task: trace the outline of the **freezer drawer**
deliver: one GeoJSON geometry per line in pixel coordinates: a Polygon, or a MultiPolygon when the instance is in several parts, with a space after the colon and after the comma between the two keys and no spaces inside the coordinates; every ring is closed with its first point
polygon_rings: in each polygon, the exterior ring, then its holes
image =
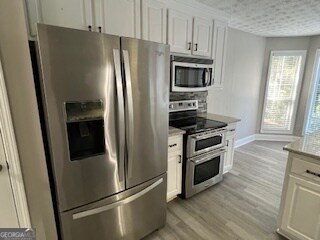
{"type": "Polygon", "coordinates": [[[166,195],[167,177],[166,174],[126,191],[93,204],[72,210],[61,214],[61,220],[63,239],[68,240],[74,239],[78,240],[99,239],[106,239],[110,240],[115,239],[140,239],[155,230],[164,226],[166,219],[166,195]]]}

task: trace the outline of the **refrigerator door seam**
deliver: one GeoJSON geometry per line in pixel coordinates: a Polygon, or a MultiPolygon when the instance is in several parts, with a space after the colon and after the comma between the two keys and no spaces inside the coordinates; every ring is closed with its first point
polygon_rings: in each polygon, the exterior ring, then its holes
{"type": "Polygon", "coordinates": [[[124,147],[125,141],[125,128],[124,111],[124,107],[123,86],[122,81],[121,64],[120,53],[119,49],[113,49],[113,53],[115,70],[116,81],[117,97],[118,107],[119,127],[118,125],[119,131],[119,154],[118,167],[119,181],[124,181],[124,161],[125,145],[124,147]]]}
{"type": "Polygon", "coordinates": [[[155,188],[159,185],[164,181],[163,178],[161,178],[152,184],[141,191],[127,198],[117,202],[115,202],[111,204],[96,208],[80,212],[72,215],[73,220],[74,220],[97,214],[116,208],[129,203],[141,197],[155,188]]]}
{"type": "Polygon", "coordinates": [[[133,104],[132,87],[131,74],[130,70],[129,53],[127,50],[123,50],[123,55],[124,65],[126,84],[127,103],[128,119],[128,126],[127,130],[128,130],[127,144],[128,156],[127,155],[128,163],[128,178],[132,178],[133,158],[133,149],[134,133],[134,129],[133,108],[133,104]]]}

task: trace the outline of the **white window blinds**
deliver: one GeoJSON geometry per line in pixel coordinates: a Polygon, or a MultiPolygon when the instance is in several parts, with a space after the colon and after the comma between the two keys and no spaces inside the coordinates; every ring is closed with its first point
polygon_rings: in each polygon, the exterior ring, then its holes
{"type": "Polygon", "coordinates": [[[261,128],[261,133],[282,133],[287,134],[293,132],[295,118],[298,98],[300,91],[301,80],[303,73],[306,51],[272,51],[270,57],[267,85],[265,96],[264,107],[261,128]]]}
{"type": "Polygon", "coordinates": [[[320,50],[317,50],[316,58],[313,73],[313,85],[312,92],[310,96],[310,104],[308,117],[306,125],[306,133],[311,133],[320,132],[320,50]]]}

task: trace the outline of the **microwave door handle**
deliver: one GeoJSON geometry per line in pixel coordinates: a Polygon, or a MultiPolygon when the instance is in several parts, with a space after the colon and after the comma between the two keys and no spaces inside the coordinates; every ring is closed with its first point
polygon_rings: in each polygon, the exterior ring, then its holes
{"type": "Polygon", "coordinates": [[[134,133],[134,129],[133,108],[133,103],[132,88],[132,84],[130,68],[129,53],[127,50],[123,50],[124,70],[125,74],[126,86],[126,90],[127,98],[126,96],[127,102],[127,114],[128,118],[126,122],[127,122],[127,130],[128,128],[127,137],[127,141],[128,153],[127,158],[128,170],[127,175],[128,173],[128,178],[132,178],[133,158],[133,151],[134,133]]]}
{"type": "Polygon", "coordinates": [[[118,116],[119,124],[118,128],[119,140],[118,146],[119,151],[118,160],[118,167],[119,181],[124,181],[124,171],[122,166],[124,166],[124,160],[125,146],[124,141],[125,143],[125,130],[124,109],[124,105],[123,88],[122,79],[121,66],[120,53],[119,49],[113,49],[114,65],[115,69],[116,85],[117,96],[118,110],[118,116]]]}
{"type": "Polygon", "coordinates": [[[206,77],[207,79],[206,86],[209,86],[210,82],[211,83],[210,68],[207,68],[206,71],[206,77]]]}

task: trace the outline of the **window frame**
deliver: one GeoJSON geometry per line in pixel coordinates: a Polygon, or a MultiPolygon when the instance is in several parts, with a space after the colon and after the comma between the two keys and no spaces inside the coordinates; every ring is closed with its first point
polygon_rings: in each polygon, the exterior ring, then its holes
{"type": "Polygon", "coordinates": [[[307,50],[272,50],[270,53],[269,57],[269,61],[267,77],[266,85],[264,93],[264,99],[262,111],[262,116],[260,126],[260,133],[277,134],[293,134],[296,118],[299,101],[301,92],[302,82],[304,74],[306,59],[307,50]],[[301,63],[298,81],[298,84],[296,90],[296,95],[294,100],[295,104],[294,104],[292,116],[290,129],[288,130],[274,130],[264,129],[264,124],[263,124],[265,116],[265,113],[267,101],[267,95],[270,83],[271,66],[272,62],[272,57],[275,56],[301,56],[301,63]]]}
{"type": "Polygon", "coordinates": [[[308,121],[310,117],[311,113],[312,102],[313,102],[315,96],[314,95],[316,86],[318,82],[318,78],[320,78],[320,49],[317,49],[316,52],[314,60],[313,69],[311,79],[310,87],[308,93],[308,97],[306,106],[306,110],[304,120],[302,135],[304,136],[310,133],[307,133],[307,129],[308,121]]]}

